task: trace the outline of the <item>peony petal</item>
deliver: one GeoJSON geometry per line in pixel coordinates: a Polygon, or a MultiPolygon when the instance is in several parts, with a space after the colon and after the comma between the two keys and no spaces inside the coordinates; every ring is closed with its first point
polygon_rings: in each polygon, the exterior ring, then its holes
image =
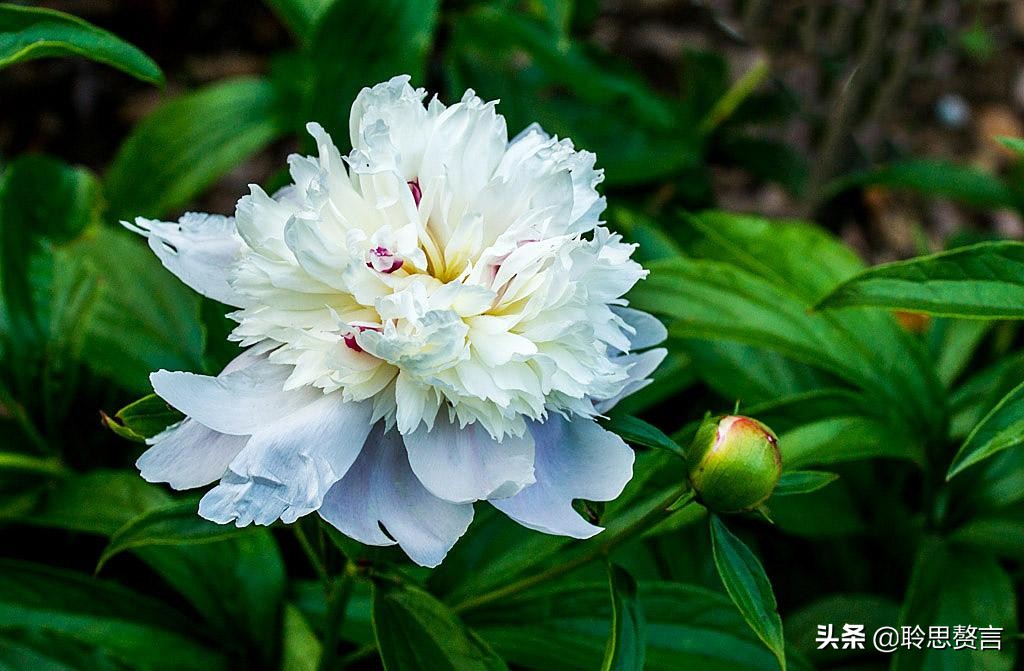
{"type": "Polygon", "coordinates": [[[186,419],[149,440],[150,448],[140,456],[136,463],[142,477],[149,482],[165,482],[175,489],[186,489],[204,486],[221,478],[231,462],[247,442],[247,437],[218,433],[191,419],[186,419]]]}
{"type": "Polygon", "coordinates": [[[567,419],[553,414],[544,424],[531,423],[530,428],[536,442],[536,483],[509,498],[490,500],[493,505],[523,526],[546,533],[589,539],[603,529],[587,522],[571,507],[574,499],[608,501],[618,496],[631,477],[634,453],[618,436],[601,428],[593,420],[582,418],[567,419]]]}
{"type": "Polygon", "coordinates": [[[234,218],[198,213],[185,213],[176,224],[138,217],[133,224],[121,222],[126,228],[147,238],[149,245],[165,267],[198,293],[230,306],[243,307],[249,302],[230,286],[229,280],[233,266],[244,246],[243,239],[238,235],[234,218]]]}
{"type": "Polygon", "coordinates": [[[162,370],[150,375],[150,380],[156,393],[171,405],[200,423],[218,432],[239,435],[249,435],[323,396],[321,391],[311,387],[288,391],[283,390],[285,382],[293,370],[292,366],[271,363],[263,357],[238,370],[226,369],[217,377],[162,370]]]}
{"type": "Polygon", "coordinates": [[[320,515],[343,533],[365,544],[380,546],[398,544],[418,564],[429,567],[438,566],[456,541],[465,533],[473,517],[472,504],[456,504],[436,497],[426,490],[411,470],[401,436],[394,430],[383,436],[383,424],[378,423],[362,452],[346,475],[329,490],[319,510],[320,515]]]}
{"type": "Polygon", "coordinates": [[[203,517],[222,524],[234,521],[240,527],[253,523],[268,525],[279,519],[289,523],[319,508],[326,493],[347,472],[362,448],[370,429],[371,403],[344,402],[339,392],[320,398],[255,434],[232,462],[220,484],[205,495],[200,503],[199,512],[203,517]]]}
{"type": "Polygon", "coordinates": [[[645,349],[660,344],[669,336],[667,330],[661,321],[648,313],[626,307],[612,306],[611,310],[636,331],[630,337],[630,346],[631,350],[645,349]]]}
{"type": "Polygon", "coordinates": [[[534,481],[534,441],[528,431],[521,437],[506,434],[500,443],[490,436],[478,421],[462,428],[441,415],[430,430],[423,426],[404,437],[412,470],[427,489],[436,496],[459,504],[494,497],[511,496],[534,481]]]}
{"type": "Polygon", "coordinates": [[[615,361],[629,365],[628,373],[629,380],[617,394],[610,398],[595,401],[594,406],[598,413],[605,414],[624,398],[641,390],[652,382],[649,376],[654,372],[664,359],[667,354],[667,350],[663,348],[657,348],[640,353],[624,355],[615,359],[615,361]]]}

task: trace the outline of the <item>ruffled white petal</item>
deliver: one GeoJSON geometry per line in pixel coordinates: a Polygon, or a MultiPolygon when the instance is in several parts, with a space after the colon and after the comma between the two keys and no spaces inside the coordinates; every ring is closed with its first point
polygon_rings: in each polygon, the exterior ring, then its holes
{"type": "Polygon", "coordinates": [[[521,436],[507,435],[499,442],[488,434],[478,423],[463,427],[440,417],[431,430],[423,427],[403,437],[412,470],[427,489],[436,496],[451,502],[462,503],[485,499],[511,496],[534,481],[534,439],[528,432],[521,436]]]}
{"type": "Polygon", "coordinates": [[[186,419],[147,441],[151,447],[139,457],[136,463],[142,477],[149,482],[165,482],[175,489],[186,489],[204,486],[221,478],[231,462],[247,442],[247,437],[216,432],[191,419],[186,419]]]}
{"type": "Polygon", "coordinates": [[[185,213],[176,224],[137,217],[134,223],[120,222],[127,228],[146,237],[149,245],[165,267],[198,293],[230,306],[241,307],[250,303],[245,297],[237,293],[230,285],[231,268],[243,251],[243,242],[236,229],[234,218],[198,213],[185,213]]]}
{"type": "Polygon", "coordinates": [[[567,419],[553,415],[543,424],[531,423],[531,431],[536,442],[536,482],[512,497],[490,501],[494,506],[522,525],[541,532],[587,539],[603,529],[586,521],[571,507],[574,499],[608,501],[618,496],[632,475],[633,451],[616,435],[601,428],[592,420],[581,418],[567,419]]]}
{"type": "Polygon", "coordinates": [[[289,523],[319,508],[327,491],[345,475],[359,454],[371,428],[369,403],[347,403],[337,393],[326,395],[254,434],[231,464],[219,485],[206,494],[200,502],[199,515],[221,524],[233,522],[240,527],[253,523],[268,525],[279,519],[289,523]]]}
{"type": "Polygon", "coordinates": [[[605,414],[624,398],[641,390],[652,382],[649,376],[655,371],[667,355],[667,351],[663,348],[656,348],[641,353],[624,355],[617,359],[629,365],[627,382],[619,392],[612,397],[595,402],[594,406],[598,413],[605,414]]]}
{"type": "Polygon", "coordinates": [[[383,436],[380,424],[369,438],[361,454],[346,475],[328,491],[319,510],[320,515],[346,535],[366,544],[380,546],[398,544],[418,564],[429,567],[437,566],[469,526],[473,516],[473,505],[457,504],[436,497],[426,490],[411,470],[401,436],[394,430],[383,436]]]}

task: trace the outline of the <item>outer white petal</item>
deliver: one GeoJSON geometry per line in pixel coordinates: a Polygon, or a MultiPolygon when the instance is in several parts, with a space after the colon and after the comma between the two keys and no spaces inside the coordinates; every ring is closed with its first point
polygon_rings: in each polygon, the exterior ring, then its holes
{"type": "Polygon", "coordinates": [[[284,385],[292,370],[292,366],[275,364],[265,359],[260,359],[239,370],[226,370],[220,376],[214,377],[184,372],[159,371],[149,376],[155,392],[171,405],[200,423],[219,432],[238,435],[249,435],[322,396],[322,392],[314,388],[305,388],[284,392],[284,385]]]}
{"type": "Polygon", "coordinates": [[[149,245],[165,267],[198,293],[228,305],[240,308],[249,302],[229,285],[230,272],[242,249],[244,244],[236,229],[235,220],[228,217],[198,213],[185,213],[176,224],[138,217],[133,224],[122,222],[125,227],[146,237],[149,245]]]}
{"type": "Polygon", "coordinates": [[[340,393],[325,395],[254,435],[230,465],[220,484],[205,495],[199,505],[199,515],[221,524],[233,522],[240,527],[253,523],[268,525],[279,519],[289,523],[319,508],[324,496],[333,484],[343,477],[357,457],[369,433],[371,403],[344,403],[340,393]]]}
{"type": "Polygon", "coordinates": [[[534,440],[528,431],[521,437],[506,434],[500,443],[490,436],[479,422],[460,428],[457,424],[439,416],[432,429],[422,426],[404,438],[412,470],[427,489],[436,496],[452,502],[461,503],[490,498],[511,496],[534,481],[534,440]]]}
{"type": "Polygon", "coordinates": [[[378,423],[357,460],[343,478],[329,490],[319,510],[321,516],[345,534],[363,543],[371,545],[392,545],[397,542],[416,563],[430,567],[439,565],[449,550],[465,532],[473,518],[473,505],[458,504],[440,499],[425,489],[412,471],[400,435],[394,430],[384,436],[382,424],[378,423]]]}
{"type": "Polygon", "coordinates": [[[612,306],[612,311],[626,322],[635,331],[630,337],[630,350],[636,350],[645,349],[661,343],[668,337],[668,332],[662,322],[648,313],[631,308],[618,306],[612,306]]]}
{"type": "Polygon", "coordinates": [[[203,486],[222,478],[229,464],[241,450],[247,441],[247,437],[216,432],[191,419],[186,419],[178,424],[169,428],[148,441],[151,447],[139,457],[136,463],[142,477],[149,482],[165,482],[175,489],[187,489],[203,486]]]}
{"type": "Polygon", "coordinates": [[[530,427],[536,441],[536,466],[537,482],[510,498],[490,500],[493,505],[523,526],[542,532],[579,538],[589,538],[603,529],[584,520],[571,506],[574,499],[606,501],[617,497],[631,477],[634,453],[618,436],[601,428],[593,420],[582,418],[567,420],[558,415],[550,417],[544,424],[532,423],[530,427]]]}
{"type": "Polygon", "coordinates": [[[615,359],[615,361],[631,365],[627,372],[629,380],[621,390],[613,397],[595,402],[595,409],[600,413],[606,413],[624,398],[644,388],[653,381],[648,377],[654,372],[664,359],[667,354],[667,350],[660,348],[656,348],[641,353],[624,355],[615,359]]]}

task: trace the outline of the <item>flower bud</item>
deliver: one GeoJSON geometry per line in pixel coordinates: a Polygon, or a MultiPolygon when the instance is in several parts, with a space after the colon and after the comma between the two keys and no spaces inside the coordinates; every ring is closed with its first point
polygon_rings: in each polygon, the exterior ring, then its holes
{"type": "Polygon", "coordinates": [[[747,417],[731,415],[722,417],[709,417],[702,423],[687,453],[688,477],[700,501],[710,509],[720,512],[738,512],[754,509],[769,497],[778,483],[781,473],[781,459],[777,438],[771,430],[759,421],[747,417]]]}

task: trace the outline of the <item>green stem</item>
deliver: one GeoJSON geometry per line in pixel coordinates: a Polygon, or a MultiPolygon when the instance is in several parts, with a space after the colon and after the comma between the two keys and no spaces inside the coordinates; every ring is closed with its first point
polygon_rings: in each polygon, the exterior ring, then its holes
{"type": "Polygon", "coordinates": [[[587,546],[582,552],[566,562],[552,567],[539,573],[522,578],[456,604],[453,608],[455,612],[460,613],[475,609],[557,578],[605,556],[617,546],[642,534],[655,526],[681,507],[672,505],[682,497],[690,495],[692,501],[692,491],[687,483],[682,487],[673,491],[671,495],[659,501],[635,521],[603,539],[597,544],[587,546]]]}
{"type": "Polygon", "coordinates": [[[327,598],[327,610],[321,656],[318,666],[318,671],[333,671],[342,667],[338,653],[338,647],[341,630],[343,626],[349,600],[352,595],[354,566],[350,563],[346,563],[345,569],[339,577],[331,582],[327,598]]]}
{"type": "Polygon", "coordinates": [[[330,577],[325,565],[319,554],[315,550],[300,523],[296,523],[292,527],[300,546],[312,565],[320,581],[326,585],[330,582],[330,577]]]}

